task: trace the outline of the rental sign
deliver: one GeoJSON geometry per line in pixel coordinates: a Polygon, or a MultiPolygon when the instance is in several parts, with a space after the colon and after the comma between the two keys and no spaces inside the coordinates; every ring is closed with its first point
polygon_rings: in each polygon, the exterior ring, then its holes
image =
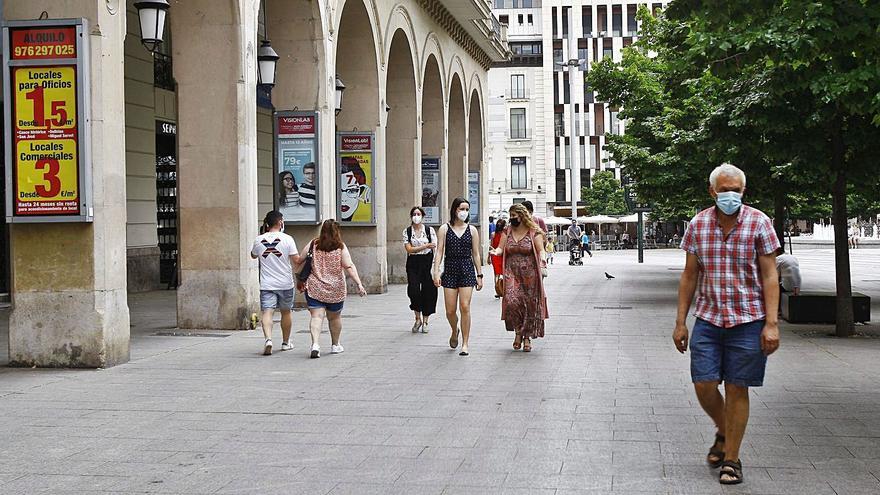
{"type": "Polygon", "coordinates": [[[83,36],[85,20],[11,21],[3,26],[4,101],[8,102],[4,109],[4,121],[7,198],[6,222],[87,222],[92,220],[89,165],[87,37],[83,36]]]}

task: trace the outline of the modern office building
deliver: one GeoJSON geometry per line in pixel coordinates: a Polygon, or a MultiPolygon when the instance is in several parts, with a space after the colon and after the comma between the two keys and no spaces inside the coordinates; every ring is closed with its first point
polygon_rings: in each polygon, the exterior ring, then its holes
{"type": "Polygon", "coordinates": [[[508,59],[508,47],[488,0],[182,0],[137,2],[130,0],[1,0],[2,20],[13,28],[3,46],[11,49],[4,105],[16,124],[4,129],[6,147],[31,146],[26,154],[8,154],[5,169],[12,177],[0,200],[7,222],[0,229],[0,290],[10,301],[9,357],[12,364],[46,366],[109,366],[129,359],[127,293],[176,285],[178,326],[182,329],[243,329],[258,308],[258,267],[248,254],[265,212],[296,197],[285,211],[287,231],[303,244],[313,237],[321,220],[338,219],[368,292],[377,293],[406,276],[400,234],[408,223],[410,206],[422,203],[422,157],[436,157],[437,208],[444,213],[453,197],[488,193],[478,186],[469,192],[469,175],[484,177],[486,75],[491,63],[508,59]],[[46,209],[43,196],[69,195],[74,201],[56,201],[52,216],[73,208],[79,215],[35,223],[24,217],[46,209]],[[269,78],[265,46],[267,40],[278,56],[273,89],[258,89],[258,77],[269,78]],[[284,174],[293,173],[301,194],[281,194],[284,174]],[[159,45],[144,30],[158,27],[165,40],[159,45]],[[48,96],[42,109],[42,93],[24,93],[41,84],[48,96]],[[33,136],[64,141],[58,144],[35,142],[33,136]],[[151,16],[136,8],[159,8],[151,16]],[[55,159],[62,159],[62,173],[58,175],[55,159]],[[300,112],[283,118],[276,111],[300,112]],[[304,176],[309,160],[311,181],[304,176]]]}
{"type": "MultiPolygon", "coordinates": [[[[584,77],[594,63],[609,57],[619,61],[623,50],[637,39],[639,28],[635,13],[640,5],[655,12],[667,3],[628,0],[494,0],[494,11],[501,23],[506,23],[512,56],[510,60],[494,64],[489,72],[488,107],[488,144],[491,176],[488,183],[490,211],[506,210],[512,203],[526,199],[533,201],[538,215],[571,216],[571,152],[578,153],[578,175],[582,187],[590,187],[592,175],[601,170],[610,170],[620,179],[620,166],[609,158],[605,147],[606,135],[624,133],[626,124],[618,119],[618,110],[596,99],[595,93],[585,84],[584,77]],[[581,61],[572,89],[566,64],[571,58],[581,61]],[[572,36],[578,53],[570,53],[572,36]]],[[[579,208],[578,214],[587,213],[579,208]]]]}

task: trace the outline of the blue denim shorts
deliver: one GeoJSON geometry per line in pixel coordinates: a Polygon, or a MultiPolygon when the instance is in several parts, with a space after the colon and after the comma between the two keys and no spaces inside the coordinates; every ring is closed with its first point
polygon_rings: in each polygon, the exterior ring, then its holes
{"type": "Polygon", "coordinates": [[[327,311],[336,313],[342,311],[344,305],[344,301],[336,303],[327,303],[311,298],[306,292],[305,296],[307,303],[307,307],[310,309],[318,309],[323,308],[327,311]]]}
{"type": "Polygon", "coordinates": [[[757,387],[763,385],[767,359],[761,348],[761,335],[764,325],[764,320],[755,321],[728,328],[719,327],[698,318],[693,328],[689,346],[691,353],[691,374],[693,383],[719,381],[745,387],[757,387]]]}
{"type": "Polygon", "coordinates": [[[261,310],[275,309],[277,308],[283,311],[287,311],[292,309],[294,304],[294,290],[293,288],[285,290],[260,290],[260,300],[261,310]]]}

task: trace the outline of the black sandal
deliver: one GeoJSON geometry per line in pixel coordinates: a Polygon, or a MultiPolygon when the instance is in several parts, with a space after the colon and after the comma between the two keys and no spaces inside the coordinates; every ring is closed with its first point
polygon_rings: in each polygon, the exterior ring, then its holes
{"type": "Polygon", "coordinates": [[[743,474],[741,461],[732,461],[728,460],[723,462],[719,476],[719,483],[726,485],[733,485],[743,483],[743,474]],[[724,478],[726,475],[727,479],[724,478]]]}
{"type": "Polygon", "coordinates": [[[714,444],[711,446],[706,458],[707,463],[713,468],[719,468],[724,462],[725,457],[723,448],[718,445],[721,444],[725,444],[725,436],[716,433],[714,444]],[[715,457],[715,460],[711,459],[715,457]]]}

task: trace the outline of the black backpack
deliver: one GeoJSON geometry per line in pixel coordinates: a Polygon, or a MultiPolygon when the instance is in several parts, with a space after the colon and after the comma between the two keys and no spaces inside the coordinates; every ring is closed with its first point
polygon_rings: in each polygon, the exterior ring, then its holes
{"type": "MultiPolygon", "coordinates": [[[[428,226],[424,226],[425,230],[428,242],[429,243],[433,242],[432,241],[431,232],[431,228],[428,226]]],[[[413,234],[412,226],[408,226],[410,227],[407,227],[407,233],[408,241],[411,245],[412,243],[412,232],[413,234]]]]}

